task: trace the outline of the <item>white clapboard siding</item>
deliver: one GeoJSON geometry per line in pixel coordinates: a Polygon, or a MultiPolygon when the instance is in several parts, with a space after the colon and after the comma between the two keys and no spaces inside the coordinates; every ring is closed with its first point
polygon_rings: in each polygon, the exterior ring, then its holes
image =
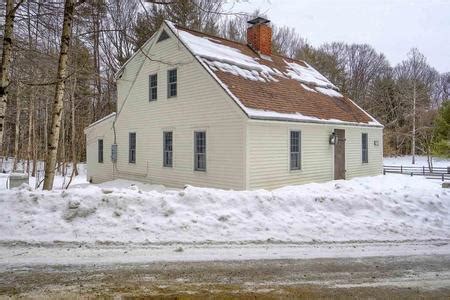
{"type": "Polygon", "coordinates": [[[245,116],[238,106],[224,92],[221,86],[206,72],[202,65],[173,37],[154,45],[148,55],[152,60],[139,53],[128,63],[118,83],[118,107],[119,115],[116,125],[118,149],[117,178],[131,178],[169,186],[182,187],[187,184],[199,186],[240,189],[245,188],[245,165],[244,161],[245,149],[245,116]],[[207,172],[194,171],[194,130],[205,130],[207,134],[207,172]],[[173,168],[163,167],[163,131],[173,131],[173,168]],[[177,67],[178,73],[178,97],[167,98],[167,70],[177,67]],[[137,160],[135,164],[128,163],[128,132],[136,132],[137,140],[137,160]],[[158,100],[149,102],[149,74],[158,74],[158,100]],[[127,99],[127,94],[137,71],[138,75],[127,99]]]}
{"type": "Polygon", "coordinates": [[[249,120],[248,125],[248,138],[247,142],[248,170],[247,188],[251,189],[264,188],[271,189],[289,185],[301,184],[311,182],[322,182],[334,179],[334,147],[327,142],[334,129],[344,129],[346,133],[346,177],[365,176],[381,174],[382,168],[382,128],[376,128],[349,126],[339,126],[305,123],[249,120]],[[290,130],[301,130],[301,148],[302,166],[301,170],[289,170],[289,134],[290,130]],[[361,132],[367,132],[369,139],[369,163],[363,165],[361,153],[361,132]],[[374,146],[374,140],[378,140],[380,145],[374,146]]]}
{"type": "Polygon", "coordinates": [[[334,180],[334,147],[327,142],[334,129],[344,129],[346,133],[346,178],[380,174],[382,170],[382,128],[260,120],[250,120],[215,80],[172,34],[169,29],[165,28],[171,38],[158,43],[152,39],[130,59],[119,73],[117,82],[118,92],[116,130],[116,142],[118,146],[118,160],[115,166],[111,163],[110,152],[114,141],[112,127],[114,117],[87,128],[88,179],[94,182],[100,182],[118,178],[132,179],[174,187],[189,185],[234,189],[271,189],[289,185],[334,180]],[[194,134],[195,130],[205,130],[207,137],[207,172],[194,171],[194,134]],[[289,171],[289,130],[301,130],[301,170],[289,171]],[[173,131],[173,168],[163,167],[163,131],[173,131]],[[167,71],[174,68],[178,69],[178,97],[167,98],[167,71]],[[128,137],[130,132],[135,132],[137,140],[136,163],[128,163],[128,137]],[[158,100],[149,102],[149,74],[158,74],[158,100]],[[369,163],[362,163],[361,136],[363,132],[368,133],[369,163]],[[104,164],[97,163],[97,138],[104,138],[104,164]],[[378,140],[378,146],[373,145],[378,140]]]}
{"type": "Polygon", "coordinates": [[[113,178],[113,165],[111,161],[111,144],[113,143],[112,130],[111,131],[114,116],[110,116],[110,117],[100,122],[85,129],[86,139],[87,170],[87,180],[96,183],[112,180],[113,178]],[[98,163],[98,140],[103,138],[103,163],[98,163]]]}

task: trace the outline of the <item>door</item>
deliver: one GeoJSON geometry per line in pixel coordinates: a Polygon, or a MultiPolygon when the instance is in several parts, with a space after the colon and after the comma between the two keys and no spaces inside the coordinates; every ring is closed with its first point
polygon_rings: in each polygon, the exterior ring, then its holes
{"type": "Polygon", "coordinates": [[[334,148],[334,178],[335,180],[340,179],[345,179],[345,171],[346,173],[345,166],[345,130],[340,129],[336,129],[334,130],[336,137],[336,142],[334,148]]]}

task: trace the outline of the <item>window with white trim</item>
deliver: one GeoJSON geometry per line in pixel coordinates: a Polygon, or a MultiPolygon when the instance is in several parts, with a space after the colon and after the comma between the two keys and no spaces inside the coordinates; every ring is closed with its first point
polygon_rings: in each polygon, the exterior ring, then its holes
{"type": "Polygon", "coordinates": [[[99,139],[98,142],[98,163],[103,163],[104,161],[104,148],[103,139],[99,139]]]}
{"type": "Polygon", "coordinates": [[[290,131],[290,170],[300,170],[301,168],[301,132],[299,131],[290,131]]]}
{"type": "Polygon", "coordinates": [[[177,96],[177,69],[171,69],[173,70],[168,70],[167,74],[168,94],[168,98],[177,96]]]}
{"type": "Polygon", "coordinates": [[[134,132],[130,132],[129,135],[129,163],[136,163],[136,133],[134,132]]]}
{"type": "Polygon", "coordinates": [[[166,167],[172,167],[173,161],[173,133],[171,132],[163,132],[163,166],[166,167]]]}
{"type": "Polygon", "coordinates": [[[157,100],[157,74],[151,74],[153,75],[149,75],[149,101],[153,101],[157,100]]]}
{"type": "Polygon", "coordinates": [[[362,139],[361,143],[362,147],[362,163],[368,163],[368,134],[366,133],[362,133],[362,139]]]}
{"type": "Polygon", "coordinates": [[[195,164],[194,169],[197,171],[206,171],[206,132],[204,131],[197,131],[195,132],[194,133],[194,158],[195,164]]]}

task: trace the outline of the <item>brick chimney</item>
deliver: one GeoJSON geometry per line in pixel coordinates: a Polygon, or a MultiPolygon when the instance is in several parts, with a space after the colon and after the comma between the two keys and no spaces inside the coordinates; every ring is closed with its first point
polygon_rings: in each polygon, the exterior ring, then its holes
{"type": "Polygon", "coordinates": [[[268,55],[272,55],[272,28],[267,24],[271,21],[260,17],[254,19],[246,22],[251,25],[247,28],[247,44],[253,49],[261,54],[268,55]]]}

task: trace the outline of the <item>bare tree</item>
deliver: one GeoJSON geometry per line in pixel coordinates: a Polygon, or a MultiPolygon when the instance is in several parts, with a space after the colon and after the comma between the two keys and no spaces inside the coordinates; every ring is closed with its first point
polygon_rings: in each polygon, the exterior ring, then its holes
{"type": "Polygon", "coordinates": [[[0,151],[3,145],[4,120],[5,116],[5,111],[8,99],[8,89],[10,81],[10,69],[12,57],[12,41],[13,37],[14,21],[15,15],[17,10],[24,0],[20,0],[15,6],[14,4],[14,0],[6,0],[5,21],[3,39],[2,59],[0,69],[0,151]]]}
{"type": "Polygon", "coordinates": [[[400,91],[405,101],[404,103],[411,109],[410,115],[411,123],[411,146],[412,164],[415,164],[416,148],[417,113],[417,109],[426,109],[430,108],[431,100],[434,92],[433,89],[437,81],[438,73],[428,65],[425,56],[419,52],[415,47],[408,54],[408,59],[399,64],[395,69],[400,91]]]}
{"type": "Polygon", "coordinates": [[[66,74],[68,57],[68,53],[71,37],[71,31],[75,5],[75,0],[65,0],[64,17],[61,39],[60,54],[57,75],[57,80],[53,105],[51,128],[49,141],[48,145],[49,151],[46,158],[45,167],[45,176],[43,188],[46,190],[51,190],[53,186],[58,148],[58,144],[60,135],[61,120],[65,87],[66,74]]]}

